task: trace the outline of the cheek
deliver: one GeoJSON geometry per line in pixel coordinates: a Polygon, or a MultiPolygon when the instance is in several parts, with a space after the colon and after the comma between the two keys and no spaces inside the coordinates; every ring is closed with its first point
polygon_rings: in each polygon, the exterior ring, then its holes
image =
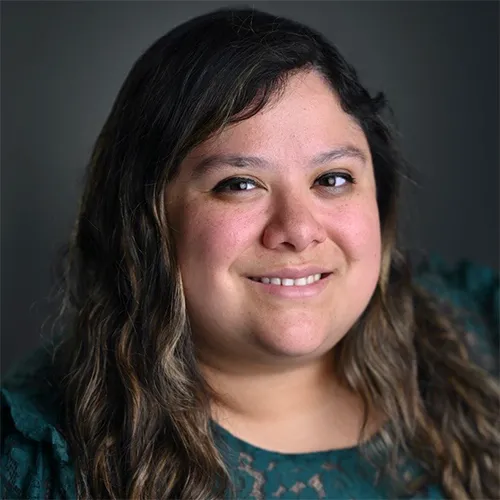
{"type": "Polygon", "coordinates": [[[360,200],[338,207],[337,212],[330,217],[329,231],[331,239],[337,243],[342,249],[349,261],[364,261],[367,263],[379,262],[381,254],[381,242],[380,223],[376,201],[366,201],[360,200]]]}
{"type": "Polygon", "coordinates": [[[192,203],[183,207],[181,214],[180,235],[177,240],[177,245],[180,263],[182,268],[184,263],[189,262],[189,269],[196,268],[198,273],[202,268],[204,273],[212,273],[222,266],[229,267],[245,249],[251,246],[258,234],[256,223],[259,219],[257,214],[220,207],[212,205],[192,203]]]}

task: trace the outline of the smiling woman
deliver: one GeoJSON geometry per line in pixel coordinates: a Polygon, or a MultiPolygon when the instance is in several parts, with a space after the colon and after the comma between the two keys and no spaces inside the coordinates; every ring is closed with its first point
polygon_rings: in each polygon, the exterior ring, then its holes
{"type": "Polygon", "coordinates": [[[193,19],[160,38],[134,65],[95,144],[75,230],[63,265],[64,298],[60,314],[65,327],[54,346],[35,354],[32,362],[6,379],[2,390],[3,498],[173,498],[204,500],[214,498],[495,498],[500,491],[497,362],[486,355],[494,350],[498,328],[498,277],[470,263],[451,271],[431,262],[413,270],[396,247],[397,195],[403,163],[384,117],[384,96],[372,97],[360,84],[355,71],[321,35],[300,24],[253,10],[221,10],[193,19]]]}

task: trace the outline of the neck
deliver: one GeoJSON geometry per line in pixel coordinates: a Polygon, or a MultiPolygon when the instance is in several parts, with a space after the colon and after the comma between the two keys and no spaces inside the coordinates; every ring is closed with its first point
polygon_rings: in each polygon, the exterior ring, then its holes
{"type": "Polygon", "coordinates": [[[273,370],[257,365],[253,371],[247,367],[243,370],[236,367],[217,367],[207,364],[201,364],[202,371],[207,381],[219,396],[214,407],[220,412],[233,415],[246,420],[265,422],[294,414],[301,411],[304,406],[315,407],[327,399],[331,399],[338,389],[329,360],[297,366],[285,367],[281,366],[279,370],[273,370]]]}
{"type": "MultiPolygon", "coordinates": [[[[335,378],[331,356],[321,360],[287,368],[281,366],[279,370],[266,370],[262,367],[251,370],[247,366],[245,370],[235,367],[223,369],[206,363],[200,366],[206,380],[218,396],[212,405],[212,418],[220,425],[237,437],[260,447],[277,451],[293,453],[350,447],[358,444],[359,434],[364,418],[364,409],[360,397],[341,385],[335,378]]],[[[369,420],[369,433],[375,428],[369,420]]]]}

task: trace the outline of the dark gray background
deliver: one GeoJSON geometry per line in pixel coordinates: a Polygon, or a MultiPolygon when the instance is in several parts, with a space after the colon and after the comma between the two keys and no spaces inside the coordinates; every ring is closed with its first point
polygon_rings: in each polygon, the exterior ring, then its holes
{"type": "MultiPolygon", "coordinates": [[[[57,249],[68,236],[76,211],[83,171],[93,143],[119,89],[134,61],[152,42],[168,30],[191,17],[233,2],[5,2],[1,2],[1,163],[2,167],[1,282],[2,371],[39,342],[51,284],[50,269],[57,249]]],[[[357,68],[369,90],[385,90],[396,113],[404,153],[413,166],[421,186],[404,190],[403,234],[411,248],[440,252],[450,263],[465,257],[498,268],[499,240],[498,188],[499,184],[499,6],[498,2],[374,2],[262,2],[246,4],[305,22],[325,33],[357,68]]]]}

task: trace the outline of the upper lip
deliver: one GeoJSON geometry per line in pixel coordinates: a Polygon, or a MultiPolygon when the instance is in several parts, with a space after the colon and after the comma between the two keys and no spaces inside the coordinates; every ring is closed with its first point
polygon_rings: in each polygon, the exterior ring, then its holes
{"type": "Polygon", "coordinates": [[[255,278],[269,277],[270,278],[274,277],[279,278],[298,279],[303,277],[307,277],[311,275],[329,273],[333,271],[323,267],[313,266],[307,266],[309,267],[295,268],[283,268],[270,271],[265,271],[261,273],[251,275],[250,277],[255,278]]]}

